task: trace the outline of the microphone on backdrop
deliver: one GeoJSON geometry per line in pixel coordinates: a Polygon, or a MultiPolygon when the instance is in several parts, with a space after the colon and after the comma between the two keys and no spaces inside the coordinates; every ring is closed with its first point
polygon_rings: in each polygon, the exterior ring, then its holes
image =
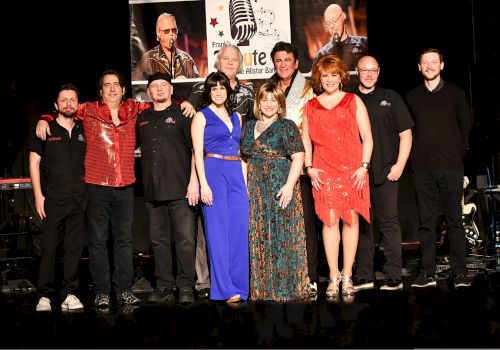
{"type": "Polygon", "coordinates": [[[229,7],[229,13],[231,32],[231,37],[238,42],[237,46],[249,46],[249,40],[257,33],[257,26],[254,13],[251,4],[251,0],[230,0],[229,7]]]}

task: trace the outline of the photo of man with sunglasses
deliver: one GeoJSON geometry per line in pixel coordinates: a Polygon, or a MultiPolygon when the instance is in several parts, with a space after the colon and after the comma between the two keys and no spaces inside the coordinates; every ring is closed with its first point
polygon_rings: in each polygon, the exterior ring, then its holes
{"type": "Polygon", "coordinates": [[[191,78],[195,78],[199,77],[198,70],[192,57],[187,53],[176,47],[176,42],[178,34],[178,30],[174,15],[164,12],[158,16],[156,24],[156,38],[159,44],[144,54],[133,70],[132,75],[132,80],[147,80],[150,75],[158,72],[170,74],[174,79],[191,78]]]}

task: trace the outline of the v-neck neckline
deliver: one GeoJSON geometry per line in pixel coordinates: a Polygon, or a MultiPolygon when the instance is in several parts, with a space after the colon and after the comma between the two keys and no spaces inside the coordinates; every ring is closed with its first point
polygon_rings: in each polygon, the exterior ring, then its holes
{"type": "Polygon", "coordinates": [[[231,135],[234,130],[235,126],[234,120],[233,122],[232,113],[230,116],[228,113],[229,120],[230,120],[232,125],[232,129],[230,129],[228,125],[218,116],[212,108],[208,107],[207,107],[224,126],[225,126],[231,135]]]}
{"type": "Polygon", "coordinates": [[[260,134],[258,137],[255,137],[256,133],[255,130],[257,124],[257,120],[253,128],[253,136],[254,142],[261,138],[261,136],[267,132],[271,127],[278,122],[279,118],[278,118],[261,133],[260,134]]]}

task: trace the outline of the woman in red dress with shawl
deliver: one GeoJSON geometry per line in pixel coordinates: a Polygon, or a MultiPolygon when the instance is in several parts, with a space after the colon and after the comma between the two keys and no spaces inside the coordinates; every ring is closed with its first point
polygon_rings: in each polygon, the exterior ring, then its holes
{"type": "Polygon", "coordinates": [[[307,103],[304,111],[302,136],[306,151],[305,167],[314,188],[313,194],[316,212],[323,223],[323,239],[326,256],[330,271],[330,279],[326,294],[328,299],[334,299],[339,297],[340,282],[342,282],[342,297],[345,302],[354,301],[354,292],[352,280],[352,267],[354,263],[357,246],[359,229],[359,213],[369,222],[370,197],[369,192],[368,171],[373,145],[370,123],[366,107],[358,96],[342,91],[342,86],[347,84],[349,78],[346,65],[334,55],[325,55],[313,68],[311,78],[313,86],[320,95],[307,103]],[[339,267],[340,220],[342,220],[343,262],[343,269],[341,274],[339,267]]]}

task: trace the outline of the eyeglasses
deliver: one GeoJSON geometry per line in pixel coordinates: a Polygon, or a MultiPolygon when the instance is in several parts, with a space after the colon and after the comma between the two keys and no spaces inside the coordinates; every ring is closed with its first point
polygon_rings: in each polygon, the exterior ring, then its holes
{"type": "Polygon", "coordinates": [[[159,31],[164,33],[165,34],[170,34],[171,31],[173,34],[177,34],[178,32],[178,28],[168,28],[166,29],[160,29],[159,31]]]}
{"type": "Polygon", "coordinates": [[[374,74],[378,74],[379,70],[379,68],[375,69],[357,69],[357,71],[361,74],[365,75],[369,73],[374,74]]]}
{"type": "Polygon", "coordinates": [[[325,18],[324,27],[327,29],[331,28],[332,26],[338,24],[341,19],[341,18],[344,13],[343,11],[340,15],[335,18],[331,20],[326,20],[325,18]]]}

